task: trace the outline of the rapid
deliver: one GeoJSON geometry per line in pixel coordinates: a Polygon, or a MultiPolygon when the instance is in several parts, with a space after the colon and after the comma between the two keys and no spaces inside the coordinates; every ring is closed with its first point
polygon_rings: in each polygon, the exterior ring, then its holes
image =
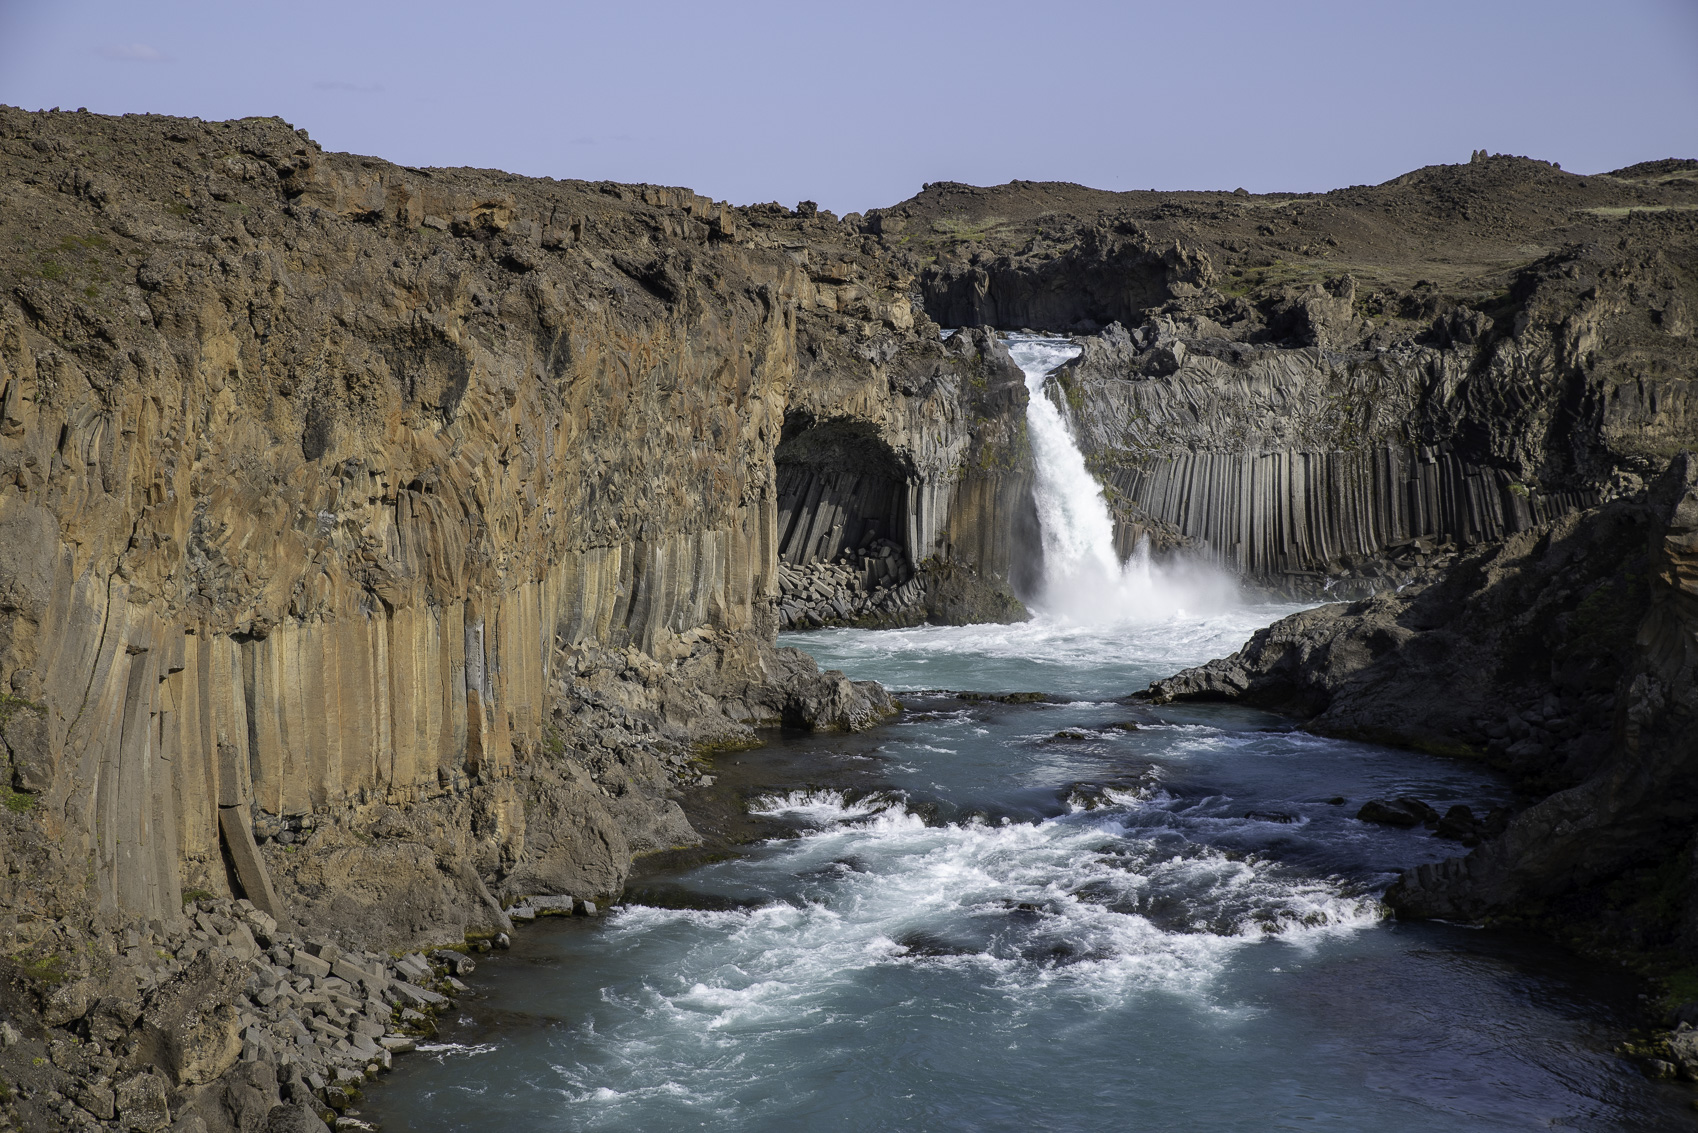
{"type": "Polygon", "coordinates": [[[769,834],[738,856],[647,875],[606,918],[540,922],[481,966],[457,1016],[423,1055],[407,1056],[363,1108],[390,1133],[502,1128],[520,1130],[1455,1130],[1684,1128],[1690,1120],[1610,1052],[1637,990],[1623,978],[1511,933],[1389,921],[1377,896],[1400,869],[1459,851],[1425,832],[1362,824],[1353,815],[1367,798],[1406,794],[1481,811],[1510,800],[1506,786],[1479,766],[1302,733],[1278,717],[1217,705],[1151,708],[1124,699],[1156,678],[1236,649],[1253,631],[1298,607],[1244,601],[1230,579],[1201,563],[1156,562],[1145,547],[1121,564],[1106,504],[1042,380],[1075,350],[1066,340],[1010,337],[1033,393],[1029,416],[1046,571],[1026,624],[784,634],[826,666],[887,684],[906,706],[894,723],[859,737],[786,736],[765,749],[719,758],[719,791],[769,834]]]}

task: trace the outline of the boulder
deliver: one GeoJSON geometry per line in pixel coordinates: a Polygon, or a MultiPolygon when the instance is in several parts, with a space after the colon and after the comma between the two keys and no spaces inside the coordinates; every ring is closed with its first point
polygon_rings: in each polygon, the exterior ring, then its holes
{"type": "Polygon", "coordinates": [[[1698,1031],[1687,1025],[1682,1025],[1669,1035],[1667,1041],[1670,1059],[1677,1068],[1682,1076],[1691,1079],[1698,1079],[1698,1031]]]}
{"type": "Polygon", "coordinates": [[[329,1133],[329,1128],[310,1107],[304,1104],[291,1102],[278,1105],[271,1110],[260,1133],[329,1133]]]}
{"type": "Polygon", "coordinates": [[[55,987],[48,993],[42,1006],[43,1022],[50,1026],[63,1026],[83,1016],[87,1011],[96,986],[92,980],[83,979],[68,982],[55,987]]]}
{"type": "Polygon", "coordinates": [[[1428,823],[1438,823],[1440,816],[1431,806],[1413,797],[1405,796],[1391,801],[1372,799],[1361,808],[1356,816],[1360,821],[1409,828],[1428,823]]]}
{"type": "Polygon", "coordinates": [[[103,1120],[112,1120],[116,1114],[115,1102],[116,1097],[110,1080],[102,1077],[80,1080],[74,1084],[71,1095],[79,1106],[97,1118],[103,1120]]]}
{"type": "Polygon", "coordinates": [[[297,950],[292,954],[291,965],[296,972],[307,977],[320,979],[330,976],[332,969],[331,964],[320,958],[302,950],[297,950]]]}
{"type": "Polygon", "coordinates": [[[115,1091],[115,1105],[120,1129],[127,1133],[162,1133],[171,1125],[171,1115],[167,1100],[169,1084],[162,1075],[150,1071],[133,1075],[119,1082],[115,1091]]]}
{"type": "Polygon", "coordinates": [[[184,970],[154,993],[141,1016],[144,1055],[171,1076],[177,1086],[200,1084],[215,1080],[236,1062],[241,1054],[240,1014],[233,1004],[248,976],[248,968],[221,950],[211,950],[195,959],[184,970]]]}
{"type": "Polygon", "coordinates": [[[1468,844],[1479,840],[1481,825],[1467,806],[1459,804],[1449,808],[1435,826],[1434,831],[1435,836],[1468,844]]]}

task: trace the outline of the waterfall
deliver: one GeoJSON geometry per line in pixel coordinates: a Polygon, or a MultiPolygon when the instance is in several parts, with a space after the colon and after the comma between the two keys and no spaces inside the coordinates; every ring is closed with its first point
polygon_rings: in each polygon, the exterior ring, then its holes
{"type": "Polygon", "coordinates": [[[1089,471],[1064,415],[1043,389],[1048,373],[1080,352],[1069,339],[1010,334],[1006,345],[1026,376],[1029,398],[1027,422],[1035,469],[1034,497],[1042,535],[1043,582],[1031,605],[1048,616],[1079,623],[1141,622],[1211,614],[1238,603],[1237,586],[1217,568],[1185,559],[1158,563],[1152,558],[1147,538],[1140,540],[1132,556],[1122,564],[1114,544],[1114,522],[1101,487],[1089,471]]]}

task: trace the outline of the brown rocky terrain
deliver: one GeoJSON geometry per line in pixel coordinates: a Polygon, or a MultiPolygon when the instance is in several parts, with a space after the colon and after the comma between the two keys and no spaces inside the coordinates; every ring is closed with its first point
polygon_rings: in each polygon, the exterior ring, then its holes
{"type": "MultiPolygon", "coordinates": [[[[616,896],[634,856],[695,840],[675,798],[702,774],[701,751],[754,741],[757,726],[864,728],[890,712],[888,698],[772,645],[780,541],[796,523],[842,528],[837,491],[785,492],[773,454],[790,443],[789,468],[841,466],[846,445],[876,445],[895,493],[877,501],[909,574],[941,568],[995,596],[1007,581],[951,549],[951,535],[1019,477],[1022,402],[957,396],[992,340],[947,347],[839,221],[778,209],[733,210],[677,189],[537,181],[472,170],[415,170],[324,151],[276,119],[224,123],[0,111],[0,585],[0,681],[5,681],[4,931],[7,951],[40,994],[86,1008],[112,997],[146,1010],[163,977],[144,961],[155,953],[229,953],[224,933],[178,945],[185,901],[245,900],[294,931],[380,949],[458,941],[505,929],[504,905],[529,893],[616,896]],[[976,458],[991,439],[1014,452],[996,467],[976,458]]],[[[70,1100],[54,1087],[24,1100],[33,1121],[145,1120],[70,1100]]],[[[203,1096],[238,1084],[167,1077],[159,1113],[226,1112],[203,1096]]],[[[118,1074],[152,1073],[148,1048],[101,1041],[118,1074]]],[[[241,1020],[221,1018],[191,1041],[229,1050],[241,1020]]],[[[91,1016],[67,1009],[51,1025],[88,1038],[91,1016]]],[[[786,556],[800,565],[833,552],[830,540],[786,556]]]]}
{"type": "MultiPolygon", "coordinates": [[[[303,1129],[430,1022],[408,986],[440,997],[457,960],[386,962],[384,952],[498,939],[530,897],[596,903],[618,895],[634,859],[697,839],[677,802],[710,773],[714,746],[758,743],[758,728],[868,728],[894,710],[888,696],[774,645],[778,626],[1018,618],[1033,545],[1023,378],[988,327],[1079,333],[1085,353],[1052,384],[1112,492],[1127,545],[1143,532],[1217,556],[1257,580],[1299,590],[1419,578],[1460,553],[1456,572],[1366,613],[1319,614],[1261,649],[1325,657],[1267,698],[1344,719],[1353,673],[1430,631],[1495,625],[1471,656],[1562,654],[1561,672],[1500,681],[1406,741],[1482,750],[1554,789],[1608,780],[1622,750],[1605,702],[1669,652],[1622,629],[1659,588],[1616,595],[1610,572],[1641,578],[1641,534],[1669,529],[1663,495],[1638,496],[1691,438],[1698,162],[1660,162],[1590,178],[1503,156],[1322,195],[1111,194],[1060,185],[931,186],[908,203],[840,220],[809,205],[732,207],[679,188],[551,181],[477,170],[419,169],[327,152],[276,118],[223,122],[0,110],[0,729],[7,761],[0,829],[0,934],[7,980],[0,1031],[0,1114],[16,1128],[303,1129]],[[1543,614],[1511,633],[1520,602],[1543,614]]],[[[1552,864],[1482,845],[1489,879],[1421,881],[1431,908],[1482,909],[1552,864]]],[[[1378,672],[1387,694],[1425,696],[1416,677],[1378,672]]]]}

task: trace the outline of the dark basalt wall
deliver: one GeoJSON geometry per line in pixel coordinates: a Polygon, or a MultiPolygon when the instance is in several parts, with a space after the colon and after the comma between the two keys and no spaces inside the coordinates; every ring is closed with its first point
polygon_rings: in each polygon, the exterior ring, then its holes
{"type": "Polygon", "coordinates": [[[1116,501],[1120,543],[1127,544],[1145,529],[1175,533],[1184,545],[1204,549],[1245,577],[1272,583],[1321,575],[1339,575],[1363,561],[1417,543],[1470,545],[1496,541],[1597,501],[1596,491],[1532,493],[1501,470],[1466,464],[1452,454],[1431,454],[1412,446],[1388,445],[1361,452],[1280,452],[1252,455],[1210,453],[1153,458],[1141,466],[1106,468],[1101,475],[1116,501]]]}
{"type": "MultiPolygon", "coordinates": [[[[1082,447],[1103,479],[1124,532],[1150,530],[1196,549],[1252,579],[1290,586],[1318,576],[1339,576],[1371,559],[1414,543],[1470,545],[1494,541],[1600,499],[1612,482],[1575,471],[1571,441],[1580,422],[1553,398],[1521,422],[1488,419],[1485,429],[1461,401],[1498,376],[1474,349],[1418,346],[1375,352],[1257,345],[1182,336],[1162,322],[1129,334],[1117,326],[1085,341],[1085,351],[1052,379],[1052,394],[1069,414],[1082,447]]],[[[1598,422],[1591,424],[1591,468],[1610,468],[1598,422]]],[[[1528,386],[1561,388],[1555,376],[1535,373],[1528,386]]]]}
{"type": "Polygon", "coordinates": [[[1239,653],[1155,683],[1148,692],[1154,700],[1225,699],[1289,712],[1323,733],[1488,760],[1510,774],[1534,802],[1467,856],[1408,871],[1386,895],[1402,916],[1459,918],[1524,917],[1589,943],[1679,955],[1698,949],[1698,901],[1693,900],[1693,848],[1698,831],[1698,701],[1694,676],[1698,671],[1698,459],[1682,453],[1650,488],[1463,555],[1447,571],[1429,571],[1401,592],[1307,610],[1258,632],[1239,653]]]}
{"type": "Polygon", "coordinates": [[[780,558],[792,564],[835,559],[845,550],[859,548],[881,537],[901,542],[910,563],[914,561],[907,539],[911,504],[909,484],[917,479],[915,471],[865,422],[836,420],[818,424],[794,417],[786,422],[785,435],[775,453],[779,492],[778,546],[780,558]]]}
{"type": "Polygon", "coordinates": [[[1261,581],[1300,588],[1315,576],[1357,576],[1358,585],[1384,585],[1408,574],[1391,563],[1415,543],[1476,546],[1641,485],[1698,436],[1693,389],[1698,302],[1698,195],[1692,162],[1650,164],[1585,178],[1524,158],[1479,155],[1467,165],[1420,169],[1391,182],[1318,194],[1105,193],[1065,184],[1020,182],[988,189],[943,182],[868,219],[882,246],[915,271],[917,297],[937,321],[1080,333],[1085,351],[1058,375],[1051,395],[1064,403],[1120,520],[1123,551],[1144,533],[1163,545],[1188,544],[1261,581]]]}
{"type": "Polygon", "coordinates": [[[1213,271],[1207,260],[1195,257],[1176,243],[1156,247],[1123,224],[1117,229],[1093,228],[1083,233],[1079,242],[1056,257],[1025,263],[1000,261],[953,270],[933,266],[920,276],[923,300],[928,316],[945,327],[992,325],[1004,329],[1028,328],[1053,332],[1092,331],[1115,322],[1141,324],[1145,311],[1164,304],[1174,291],[1210,282],[1213,271]]]}

